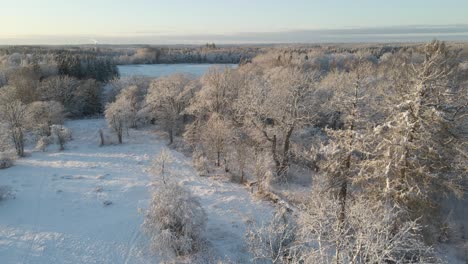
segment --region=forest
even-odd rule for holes
[[[266,221],[246,221],[241,243],[249,259],[231,261],[235,263],[451,263],[467,261],[468,123],[468,54],[466,45],[435,40],[425,44],[363,45],[257,45],[233,46],[209,44],[202,46],[104,46],[59,47],[19,46],[0,48],[0,174],[21,166],[36,153],[64,153],[76,151],[69,145],[77,138],[68,122],[87,119],[105,119],[107,127],[88,127],[93,133],[89,143],[106,149],[133,144],[138,133],[155,133],[164,140],[165,147],[151,158],[145,172],[155,183],[148,188],[150,195],[140,226],[151,252],[164,260],[192,263],[211,254],[208,233],[211,214],[199,197],[179,180],[178,169],[173,166],[180,155],[188,158],[198,177],[215,182],[225,180],[247,191],[243,193],[274,208]],[[238,68],[212,67],[201,78],[183,72],[156,78],[137,76],[120,78],[117,65],[156,63],[236,63]],[[8,202],[13,195],[20,196],[0,181],[0,202]],[[225,263],[222,256],[212,263]]]

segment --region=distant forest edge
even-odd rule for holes
[[[59,58],[63,61],[65,53],[68,57],[79,56],[70,61],[97,59],[101,63],[121,65],[136,64],[161,64],[194,63],[239,64],[250,62],[252,58],[273,49],[282,50],[284,54],[283,58],[301,58],[307,60],[309,54],[319,51],[326,54],[341,53],[353,53],[365,49],[377,58],[388,52],[393,53],[397,51],[418,45],[417,43],[397,44],[327,44],[317,45],[313,44],[265,45],[217,45],[212,42],[202,46],[186,45],[159,46],[143,45],[96,45],[62,46],[0,46],[0,62],[5,63],[5,58],[7,65],[2,66],[22,66],[31,64],[36,60],[49,61]],[[462,57],[468,57],[468,43],[447,43],[462,49]]]
[[[120,75],[117,65],[132,64],[185,63],[214,63],[218,64],[231,63],[242,65],[250,64],[255,60],[266,60],[276,65],[302,65],[309,70],[315,70],[323,74],[336,69],[346,69],[348,64],[359,54],[366,54],[367,60],[375,63],[393,54],[412,50],[421,44],[375,44],[285,45],[240,45],[234,46],[209,44],[201,46],[128,46],[106,45],[62,46],[0,46],[0,87],[11,86],[16,89],[16,94],[23,102],[27,104],[37,101],[55,101],[62,105],[68,117],[75,118],[102,114],[106,100],[103,96],[103,91],[106,84],[117,85]],[[468,43],[448,43],[454,49],[460,50],[460,60],[467,61],[468,56]],[[142,78],[140,82],[146,83],[150,81]],[[463,67],[468,67],[466,62]]]
[[[37,57],[48,56],[56,56],[60,54],[87,56],[110,59],[115,65],[141,64],[165,64],[188,63],[205,63],[228,64],[237,64],[250,60],[264,50],[264,48],[247,46],[218,47],[214,44],[207,44],[203,46],[169,46],[165,47],[149,46],[108,46],[106,45],[88,46],[16,46],[0,47],[0,56],[10,56],[14,54],[22,55],[33,54]],[[18,61],[19,58],[13,58],[13,62]],[[31,56],[30,60],[34,59]]]

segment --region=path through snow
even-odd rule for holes
[[[0,202],[0,263],[158,263],[158,259],[148,252],[147,240],[140,228],[143,218],[142,212],[148,205],[150,194],[150,178],[145,171],[151,160],[166,143],[148,130],[130,132],[130,138],[122,145],[98,147],[98,129],[107,127],[103,119],[69,121],[67,123],[73,132],[74,139],[64,152],[51,151],[44,153],[34,152],[30,157],[18,160],[16,166],[5,170],[0,170],[0,185],[10,185],[15,192],[17,198]],[[256,200],[241,186],[225,181],[199,177],[192,167],[191,160],[179,153],[173,152],[175,159],[174,170],[179,181],[192,190],[194,194],[200,197],[202,205],[208,214],[207,229],[205,235],[210,244],[215,259],[220,259],[224,262],[249,263],[249,256],[243,241],[246,223],[250,221],[263,222],[271,216],[272,208],[269,203]],[[104,206],[105,201],[111,201],[112,205]]]

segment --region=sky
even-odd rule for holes
[[[164,44],[216,42],[224,43],[327,42],[391,41],[441,38],[460,40],[468,40],[468,0],[330,0],[326,1],[310,0],[194,0],[190,1],[174,0],[22,0],[0,0],[0,44],[90,44],[94,42],[114,44]]]

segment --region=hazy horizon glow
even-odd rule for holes
[[[404,1],[360,0],[355,1],[331,0],[326,3],[315,0],[293,0],[286,2],[278,0],[256,0],[218,1],[212,0],[186,1],[177,0],[165,1],[135,0],[131,1],[117,0],[83,0],[77,1],[61,0],[22,0],[10,1],[0,0],[0,5],[2,10],[0,34],[0,44],[92,44],[96,39],[99,43],[116,44],[175,44],[211,42],[229,43],[324,42],[357,42],[361,36],[372,41],[397,41],[404,40],[415,41],[436,38],[451,40],[468,40],[468,1],[454,0],[439,1],[431,0]]]

